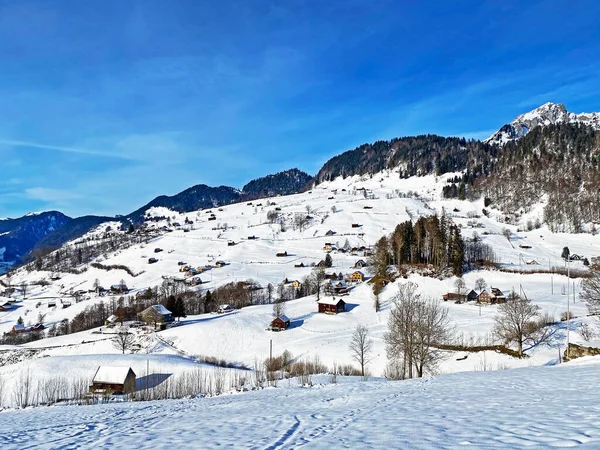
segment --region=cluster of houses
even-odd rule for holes
[[[478,294],[476,291],[472,290],[466,293],[456,293],[450,292],[443,294],[442,299],[445,301],[451,300],[460,303],[468,301],[475,301],[484,304],[497,304],[506,302],[506,297],[499,288],[491,287],[489,293],[487,290],[483,290]]]
[[[361,255],[365,257],[371,256],[372,252],[370,247],[363,246],[357,247],[353,247],[348,250],[343,248],[339,248],[334,244],[330,242],[327,242],[323,245],[322,250],[328,253],[332,252],[341,253],[349,253],[355,256]]]

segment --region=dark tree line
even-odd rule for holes
[[[393,169],[401,167],[400,176],[405,179],[412,176],[432,174],[441,175],[445,173],[464,170],[466,166],[471,165],[471,172],[475,176],[488,174],[484,171],[489,167],[489,162],[495,158],[498,151],[496,147],[474,140],[467,140],[463,138],[445,137],[434,135],[420,135],[420,136],[397,138],[387,141],[378,141],[372,144],[363,144],[355,149],[343,153],[327,161],[314,179],[318,183],[334,179],[339,176],[345,177],[355,175],[375,174],[385,169]]]
[[[399,267],[405,264],[430,264],[439,269],[450,268],[455,275],[461,276],[463,272],[463,265],[465,258],[465,246],[458,227],[445,215],[440,218],[436,215],[425,217],[420,217],[414,224],[408,221],[398,224],[391,235],[382,237],[375,246],[370,261],[377,275],[385,277],[388,265],[394,264]]]

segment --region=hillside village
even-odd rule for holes
[[[599,236],[550,233],[544,226],[528,231],[525,226],[506,224],[500,211],[482,215],[483,201],[443,199],[442,191],[452,176],[400,179],[390,170],[371,177],[357,176],[323,183],[304,193],[267,198],[188,213],[177,213],[164,208],[150,208],[142,226],[126,228],[117,223],[105,224],[62,248],[1,277],[0,328],[2,336],[0,375],[8,380],[6,392],[18,388],[23,370],[32,370],[44,380],[47,366],[69,358],[68,379],[84,379],[82,393],[131,393],[123,375],[119,389],[114,382],[107,388],[94,378],[96,371],[121,373],[124,366],[142,379],[169,369],[177,376],[202,367],[209,373],[225,369],[232,387],[247,370],[257,372],[262,363],[284,355],[296,362],[313,362],[325,372],[361,373],[348,347],[358,326],[366,327],[373,344],[366,369],[372,377],[391,376],[384,338],[399,286],[415,282],[421,295],[447,307],[454,333],[434,373],[556,364],[565,357],[567,322],[561,321],[569,309],[569,336],[571,344],[594,345],[585,331],[593,319],[587,317],[587,305],[580,299],[581,279],[589,269],[585,262],[597,254]],[[461,267],[459,277],[444,263],[439,267],[432,263],[406,264],[387,261],[381,269],[378,259],[381,238],[392,235],[401,223],[435,215],[457,226],[469,254],[475,241],[485,256]],[[540,345],[525,349],[525,358],[515,357],[515,347],[505,345],[492,334],[499,307],[515,297],[531,299],[552,324],[552,337]],[[560,255],[565,246],[571,250],[567,261]],[[522,222],[536,220],[535,208]],[[144,365],[151,356],[152,368]]]

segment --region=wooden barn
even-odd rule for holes
[[[91,393],[102,394],[123,394],[134,393],[136,386],[136,374],[130,367],[108,366],[99,366],[94,376],[90,390]]]
[[[281,331],[287,329],[290,325],[290,320],[287,316],[283,315],[280,315],[274,319],[271,323],[271,330],[274,331]]]
[[[463,294],[457,293],[449,292],[445,294],[444,293],[442,297],[444,301],[448,301],[448,300],[461,302],[466,301],[467,297],[465,294]]]
[[[346,303],[342,299],[328,298],[322,298],[318,303],[318,312],[328,314],[336,314],[340,313],[345,312],[345,307]]]

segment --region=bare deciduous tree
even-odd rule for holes
[[[466,288],[466,284],[462,277],[458,277],[455,281],[454,283],[454,287],[455,287],[458,294],[462,294],[465,292]]]
[[[504,340],[506,344],[513,343],[517,343],[518,355],[523,356],[523,345],[535,345],[541,343],[548,339],[552,332],[546,327],[551,320],[545,317],[539,318],[540,308],[538,305],[532,304],[530,300],[521,298],[517,294],[513,293],[508,302],[501,304],[498,308],[498,313],[495,319],[494,334],[498,337]]]
[[[294,218],[294,226],[302,232],[305,229],[309,222],[306,215],[302,213],[295,213]]]
[[[362,325],[358,325],[354,332],[349,346],[352,359],[360,365],[361,371],[361,375],[365,377],[365,367],[371,360],[371,354],[373,347],[373,342],[369,335],[368,329]]]
[[[582,288],[581,298],[587,301],[589,313],[598,316],[600,313],[600,262],[599,258],[592,258],[590,269],[590,276],[582,280],[581,284]]]
[[[384,336],[388,358],[401,368],[401,378],[422,377],[425,372],[434,372],[443,355],[438,346],[450,341],[452,331],[447,309],[438,301],[431,299],[421,299],[415,283],[409,282],[399,286],[398,292],[392,299],[394,306],[391,311],[388,321],[388,331]]]
[[[478,278],[475,282],[475,289],[479,291],[479,293],[480,293],[487,288],[487,284],[484,278]]]
[[[313,272],[312,277],[314,281],[316,297],[317,297],[317,301],[319,301],[321,296],[321,292],[323,287],[323,282],[325,279],[325,273],[324,268],[320,267],[316,267]]]
[[[278,317],[284,314],[285,314],[285,306],[284,299],[282,298],[277,298],[273,304],[273,317],[277,318]]]
[[[124,355],[126,350],[130,350],[133,346],[135,338],[133,334],[127,331],[123,330],[124,331],[120,331],[111,339],[114,347],[118,350],[122,351]]]

